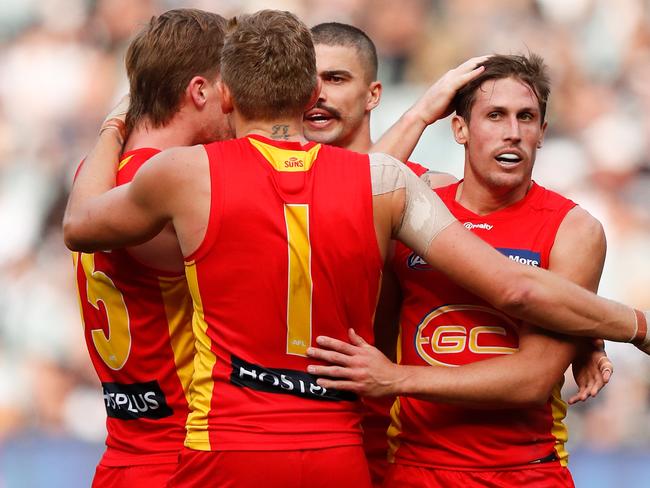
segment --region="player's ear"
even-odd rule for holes
[[[234,108],[231,92],[227,85],[220,78],[217,84],[217,89],[220,93],[221,107],[223,113],[226,114],[232,113]]]
[[[317,77],[317,82],[313,92],[312,93],[311,97],[306,107],[305,108],[305,112],[311,109],[317,102],[319,98],[322,87],[322,82],[320,78],[321,77]]]
[[[451,123],[452,131],[455,139],[457,143],[463,145],[468,142],[468,134],[469,134],[467,122],[465,120],[462,116],[455,114],[452,118]]]
[[[369,86],[368,96],[366,103],[366,111],[370,112],[379,104],[382,92],[382,85],[380,81],[373,81]]]
[[[207,78],[200,76],[194,76],[188,84],[186,91],[187,95],[198,109],[202,109],[207,102],[210,87]]]

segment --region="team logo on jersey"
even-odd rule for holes
[[[491,230],[493,227],[493,225],[487,223],[483,223],[475,224],[471,222],[466,222],[462,225],[469,230],[478,229],[487,230]]]
[[[510,259],[523,264],[536,267],[539,267],[541,263],[541,255],[539,252],[523,249],[496,248],[497,250]]]
[[[517,324],[506,315],[494,309],[479,305],[444,305],[433,310],[423,318],[417,328],[415,336],[415,349],[420,358],[431,365],[458,366],[494,356],[515,353],[518,349]]]
[[[250,363],[236,356],[231,355],[232,369],[230,379],[231,383],[241,387],[245,387],[260,391],[271,393],[287,394],[315,400],[336,401],[357,401],[357,396],[353,393],[320,387],[316,382],[317,377],[308,373],[296,370],[268,368]]]
[[[304,161],[294,156],[290,156],[287,160],[284,161],[284,167],[287,168],[303,168],[304,166]]]
[[[158,419],[170,416],[174,413],[166,402],[166,398],[157,381],[128,384],[106,382],[102,382],[103,393],[105,405],[108,417],[126,420],[145,418],[150,419]]]
[[[417,253],[412,252],[407,258],[407,265],[410,269],[419,270],[432,270],[432,268],[423,258],[416,254]]]

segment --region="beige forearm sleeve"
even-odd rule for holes
[[[404,164],[388,155],[380,153],[372,153],[370,159],[372,190],[373,196],[404,189],[405,193],[404,207],[402,211],[402,218],[395,234],[396,238],[415,251],[419,256],[424,257],[433,239],[444,229],[456,220],[436,194],[410,170]]]
[[[633,336],[630,341],[640,349],[650,355],[650,334],[648,334],[648,322],[650,318],[650,311],[641,312],[640,310],[634,309],[636,323],[635,326],[635,331]]]

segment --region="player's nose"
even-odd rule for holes
[[[515,117],[510,117],[507,122],[504,126],[504,139],[510,141],[519,142],[521,139],[521,129],[519,120]]]

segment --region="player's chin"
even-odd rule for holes
[[[338,137],[340,131],[337,125],[330,123],[326,126],[313,123],[308,121],[304,121],[303,125],[305,137],[309,140],[314,142],[326,144],[334,144]]]

